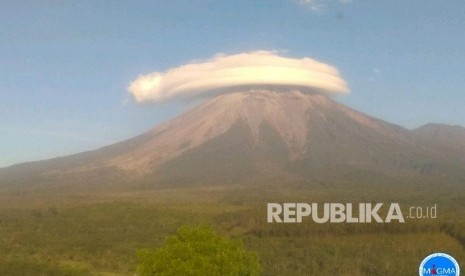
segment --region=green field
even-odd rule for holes
[[[0,275],[135,275],[137,265],[136,250],[162,246],[166,236],[174,233],[182,225],[210,224],[222,235],[243,240],[246,248],[258,252],[264,275],[416,275],[419,263],[428,254],[438,251],[450,253],[462,264],[465,260],[465,187],[460,183],[450,184],[424,183],[410,184],[405,180],[392,184],[371,182],[366,184],[331,183],[253,184],[246,186],[232,186],[164,188],[150,188],[128,191],[122,189],[111,194],[97,191],[93,194],[76,192],[64,193],[55,193],[45,190],[32,192],[27,190],[4,191],[0,196]],[[326,224],[318,225],[308,220],[301,224],[266,224],[266,202],[398,202],[403,206],[438,206],[438,219],[407,220],[405,224]]]

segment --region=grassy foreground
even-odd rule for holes
[[[223,236],[243,239],[246,249],[258,252],[264,275],[416,275],[419,263],[428,254],[439,251],[451,254],[463,265],[465,258],[465,194],[463,185],[444,185],[438,190],[435,185],[399,185],[390,189],[374,184],[341,186],[322,183],[295,183],[291,185],[261,185],[201,188],[153,189],[128,192],[84,194],[17,193],[5,192],[0,195],[0,275],[135,275],[137,263],[136,250],[161,246],[166,236],[174,233],[183,225],[210,224]],[[266,224],[266,202],[398,202],[403,206],[438,206],[438,219],[407,220],[406,224],[328,224],[318,225],[308,220],[301,224]]]

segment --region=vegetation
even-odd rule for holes
[[[210,275],[212,276],[259,275],[260,267],[256,253],[244,250],[243,245],[237,241],[230,240],[217,235],[211,227],[203,226],[195,228],[187,226],[183,226],[179,230],[177,234],[168,238],[164,247],[154,250],[145,249],[138,252],[139,263],[138,270],[139,274],[143,276],[158,275],[163,275],[167,276],[176,275],[197,276]]]
[[[138,264],[151,263],[151,256],[167,252],[175,245],[182,247],[179,238],[185,236],[206,235],[206,247],[213,240],[219,241],[223,248],[237,249],[241,253],[235,240],[242,240],[246,252],[257,252],[263,275],[415,275],[419,264],[426,255],[437,251],[446,252],[452,255],[462,264],[465,259],[465,211],[463,203],[465,199],[465,187],[451,183],[432,183],[398,182],[377,184],[374,180],[363,183],[325,183],[321,182],[277,184],[268,183],[246,186],[223,186],[122,191],[114,194],[105,193],[83,194],[60,194],[31,192],[11,193],[0,193],[0,275],[136,275]],[[399,202],[402,206],[438,206],[438,219],[407,220],[405,224],[328,224],[318,225],[307,220],[300,224],[266,224],[266,202]],[[185,224],[192,225],[212,224],[218,235],[207,229],[181,228]],[[161,248],[157,250],[141,250],[145,248]]]

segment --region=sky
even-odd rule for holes
[[[465,2],[461,0],[411,0],[407,1],[337,0],[252,0],[90,1],[61,1],[55,0],[21,1],[0,1],[0,167],[26,161],[39,160],[94,149],[135,136],[181,113],[193,103],[173,101],[142,105],[136,102],[128,91],[128,86],[141,75],[166,71],[197,60],[207,60],[220,53],[229,55],[258,51],[275,51],[295,59],[308,57],[335,67],[350,89],[350,94],[335,96],[336,100],[353,108],[390,122],[409,128],[415,128],[430,122],[465,125]]]

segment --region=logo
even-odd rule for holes
[[[405,217],[399,203],[362,203],[306,203],[289,202],[285,203],[267,203],[267,223],[302,223],[305,219],[319,224],[324,223],[390,223],[392,222],[405,223],[406,219],[433,219],[437,218],[437,205],[431,206],[412,206],[408,208],[404,208],[404,211],[409,210]]]
[[[303,217],[308,217],[316,223],[369,223],[373,222],[380,223],[389,223],[394,220],[404,224],[405,221],[399,203],[391,203],[386,210],[387,214],[382,214],[383,203],[360,203],[354,208],[352,203],[326,203],[322,204],[314,203],[267,203],[267,223],[302,223]]]
[[[456,260],[451,256],[447,254],[443,253],[435,253],[426,257],[421,263],[419,269],[419,275],[422,276],[440,275],[447,276],[460,276],[460,268]]]

